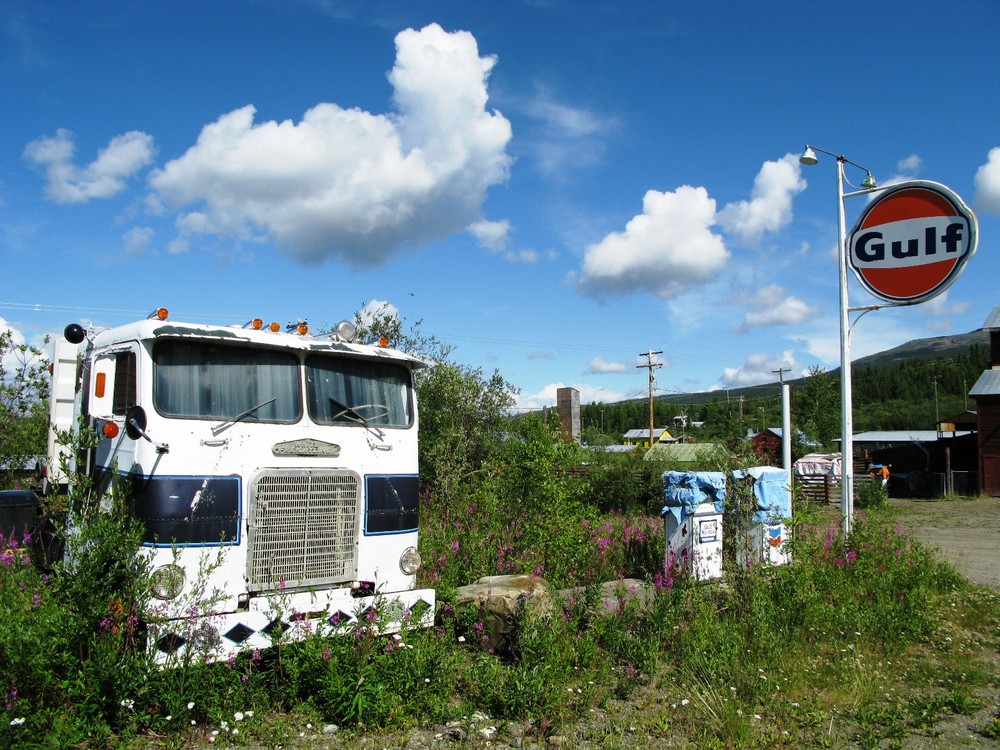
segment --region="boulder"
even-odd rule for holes
[[[555,610],[548,583],[540,578],[527,575],[500,575],[483,577],[473,583],[459,588],[455,597],[455,606],[458,611],[474,609],[479,626],[467,635],[470,640],[475,639],[482,648],[499,653],[509,651],[518,622],[525,616],[547,617]]]

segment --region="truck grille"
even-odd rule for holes
[[[251,592],[264,592],[287,588],[299,588],[350,581],[356,578],[358,518],[360,480],[356,473],[296,470],[292,471],[271,471],[259,476],[249,492],[248,557],[248,576]]]

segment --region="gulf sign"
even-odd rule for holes
[[[945,186],[929,181],[913,180],[888,187],[866,207],[848,237],[848,262],[863,286],[876,297],[899,304],[915,304],[929,300],[947,289],[955,280],[976,251],[978,240],[978,223],[975,216],[958,195]]]

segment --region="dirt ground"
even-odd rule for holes
[[[891,499],[890,503],[901,512],[900,523],[918,539],[938,548],[945,559],[973,582],[1000,590],[1000,498],[983,498],[972,500],[933,500]]]

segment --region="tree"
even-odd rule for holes
[[[5,471],[0,479],[0,486],[9,487],[15,483],[15,470],[27,466],[46,452],[48,417],[49,381],[44,352],[39,348],[16,343],[12,330],[0,331],[0,457]]]
[[[818,365],[810,368],[807,375],[793,393],[793,413],[797,426],[808,436],[829,448],[840,433],[840,400],[837,388],[838,382],[822,367]]]
[[[504,439],[517,390],[496,371],[487,377],[481,370],[449,361],[452,348],[432,336],[426,336],[420,330],[420,320],[408,328],[387,304],[377,309],[356,313],[355,318],[361,340],[373,340],[384,336],[391,346],[424,360],[428,365],[416,371],[416,388],[420,411],[420,477],[423,490],[436,494],[436,501],[450,507],[452,500],[468,495],[468,483],[481,472]]]

